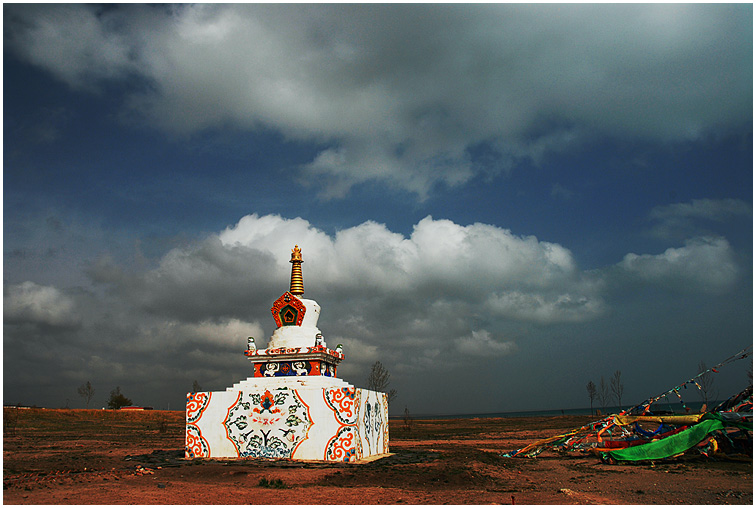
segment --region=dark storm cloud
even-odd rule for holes
[[[265,305],[267,295],[275,291],[273,283],[254,276],[251,269],[269,274],[274,263],[270,254],[243,247],[224,247],[215,236],[186,249],[173,249],[166,254],[155,269],[145,273],[127,273],[110,259],[101,259],[92,266],[89,272],[95,282],[109,286],[114,294],[125,299],[137,308],[164,316],[168,316],[185,321],[201,321],[211,318],[243,315],[249,305]]]
[[[95,90],[115,81],[133,84],[124,101],[124,115],[175,132],[189,133],[230,124],[247,129],[265,126],[292,138],[330,144],[301,169],[325,196],[341,196],[359,182],[381,181],[424,197],[437,182],[452,186],[468,181],[480,171],[469,150],[485,143],[497,152],[504,167],[520,159],[533,160],[603,136],[660,141],[696,139],[715,131],[732,132],[750,124],[752,104],[752,11],[749,5],[664,5],[225,5],[121,6],[110,9],[82,5],[6,6],[5,42],[22,58],[51,72],[74,88]]]

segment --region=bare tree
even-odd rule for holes
[[[699,376],[697,378],[700,395],[705,406],[708,408],[710,400],[715,400],[718,393],[715,395],[713,391],[714,377],[711,370],[707,368],[705,362],[701,361],[698,366],[698,372]]]
[[[621,381],[621,370],[616,370],[613,376],[610,380],[611,390],[618,403],[621,412],[622,409],[622,395],[624,390],[624,386]]]
[[[80,386],[77,390],[78,394],[85,400],[87,410],[89,407],[89,405],[95,393],[95,389],[94,389],[88,380],[86,383]]]
[[[595,399],[597,394],[597,390],[595,385],[593,381],[589,381],[586,387],[590,401],[591,415],[593,415],[593,403]]]
[[[410,413],[407,407],[405,406],[403,421],[404,421],[404,426],[405,430],[410,431],[412,426],[412,419],[410,415]]]
[[[390,376],[389,372],[385,369],[380,361],[376,361],[372,366],[367,381],[367,389],[387,393],[389,404],[396,396],[398,392],[394,389],[388,390]]]
[[[609,400],[609,388],[603,376],[602,376],[600,380],[598,392],[597,393],[599,402],[602,408],[603,413],[606,414],[606,407]]]

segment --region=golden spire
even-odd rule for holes
[[[303,263],[301,251],[296,244],[292,252],[290,263],[292,263],[292,268],[290,288],[290,293],[296,296],[300,296],[304,294],[304,286],[301,265]]]

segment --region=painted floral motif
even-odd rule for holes
[[[191,424],[187,424],[186,428],[185,449],[185,457],[187,458],[210,457],[210,450],[209,445],[206,439],[204,439],[199,428],[195,425]]]
[[[186,419],[187,423],[194,423],[198,421],[209,404],[211,396],[211,392],[196,392],[187,394],[186,415]]]
[[[324,398],[329,407],[334,411],[334,415],[339,423],[347,425],[356,425],[358,416],[355,410],[355,402],[359,403],[359,398],[356,388],[352,387],[350,388],[333,388],[324,390]]]
[[[389,429],[388,420],[383,423],[383,449],[382,453],[389,453]],[[388,396],[384,393],[381,397],[382,398],[383,414],[384,415],[388,416],[389,412]]]
[[[382,427],[383,427],[383,418],[381,408],[378,402],[372,404],[368,401],[365,405],[363,420],[363,423],[365,431],[365,437],[368,443],[368,448],[371,455],[377,452],[378,441],[380,440]]]
[[[363,423],[365,430],[365,437],[368,442],[368,449],[372,448],[370,445],[371,438],[373,433],[372,430],[372,419],[373,421],[372,413],[372,409],[371,405],[368,401],[365,406],[365,410],[363,418]]]
[[[383,423],[382,413],[381,413],[379,404],[376,402],[374,405],[374,418],[373,429],[376,435],[380,435],[380,431]]]
[[[324,459],[328,461],[338,461],[349,462],[356,461],[359,457],[358,451],[359,441],[357,428],[354,426],[342,426],[336,435],[329,442],[326,448]]]
[[[325,450],[325,460],[334,461],[354,461],[361,457],[361,442],[359,437],[358,418],[360,391],[353,387],[333,388],[323,390],[325,402],[332,410],[339,427],[335,434],[329,441]]]
[[[307,438],[307,434],[312,424],[308,407],[302,400],[296,390],[284,389],[272,391],[266,390],[262,393],[248,393],[240,392],[236,402],[229,408],[227,416],[223,423],[228,437],[233,443],[240,457],[291,458],[299,444]]]

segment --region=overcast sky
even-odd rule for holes
[[[371,364],[379,359],[388,369],[398,394],[390,413],[477,413],[588,407],[586,384],[622,371],[624,405],[638,403],[694,376],[701,361],[711,366],[753,343],[752,12],[751,4],[595,5],[4,5],[4,339],[4,401],[52,407],[84,407],[75,389],[89,380],[96,389],[93,405],[101,408],[116,385],[137,404],[180,410],[195,379],[206,390],[222,390],[252,373],[243,351],[249,334],[264,348],[275,327],[269,308],[289,286],[291,247],[302,247],[305,295],[323,306],[319,325],[329,346],[345,345],[339,377],[363,387]],[[750,358],[721,371],[714,384],[723,398],[749,384]],[[697,394],[687,390],[687,402],[701,402]]]

